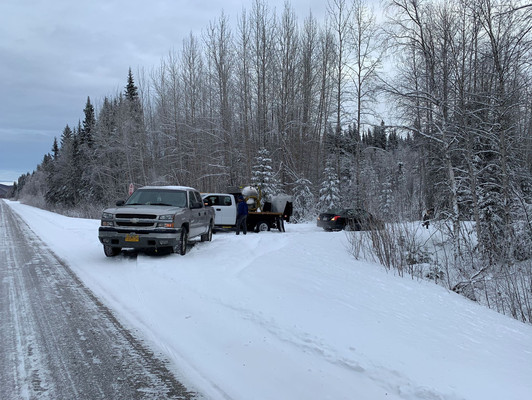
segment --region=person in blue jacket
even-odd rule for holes
[[[243,234],[246,235],[247,233],[247,222],[246,222],[248,214],[248,206],[242,195],[241,194],[238,198],[237,208],[236,229],[236,235],[240,235],[239,234],[241,227],[242,227]]]

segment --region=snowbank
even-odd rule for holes
[[[431,283],[396,277],[379,266],[354,260],[348,253],[348,240],[343,232],[327,233],[310,224],[287,225],[287,233],[269,232],[236,236],[230,233],[217,233],[211,243],[196,243],[186,256],[123,255],[112,259],[106,258],[97,238],[99,221],[69,218],[13,202],[8,202],[55,253],[67,262],[84,283],[112,309],[118,317],[172,362],[178,375],[211,399],[358,399],[416,399],[523,400],[532,397],[532,327],[496,313]]]

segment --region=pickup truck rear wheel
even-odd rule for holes
[[[208,242],[212,241],[212,237],[213,231],[212,222],[209,226],[207,233],[201,235],[201,242],[210,241]]]
[[[113,247],[109,245],[104,245],[104,252],[107,257],[112,257],[116,256],[121,252],[121,248],[119,247]]]
[[[182,255],[182,256],[186,254],[188,237],[188,233],[186,229],[187,228],[182,228],[180,238],[176,246],[174,246],[174,253],[176,253]]]
[[[263,232],[271,230],[269,224],[265,221],[260,221],[256,224],[255,231],[258,232]]]

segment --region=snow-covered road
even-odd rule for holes
[[[0,399],[10,400],[27,399],[48,399],[52,400],[69,399],[193,399],[193,394],[188,392],[175,378],[162,361],[156,357],[118,323],[112,314],[46,246],[4,202],[0,203]]]
[[[121,255],[107,260],[97,239],[98,221],[65,217],[13,202],[9,204],[49,246],[123,323],[136,331],[157,352],[161,352],[172,362],[174,373],[183,378],[186,385],[200,390],[206,398],[244,400],[343,399],[520,400],[532,397],[532,327],[491,311],[429,282],[419,282],[397,277],[377,265],[356,261],[349,254],[345,232],[328,233],[316,228],[314,224],[287,225],[287,233],[271,232],[236,236],[228,233],[217,233],[211,243],[196,243],[186,256]]]

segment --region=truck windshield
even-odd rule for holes
[[[124,205],[159,205],[163,206],[186,207],[186,192],[177,190],[148,189],[139,189],[130,196]]]

